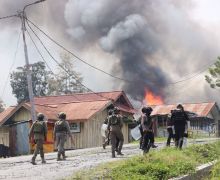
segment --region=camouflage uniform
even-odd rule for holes
[[[143,109],[142,107],[142,111],[143,115],[141,117],[141,125],[143,132],[142,149],[144,153],[144,154],[148,152],[149,152],[149,151],[152,146],[154,142],[153,124],[153,123],[152,119],[150,115],[152,111],[152,108],[150,107],[144,107]]]
[[[30,129],[29,136],[34,135],[34,141],[36,145],[32,159],[31,163],[35,165],[36,164],[35,161],[36,158],[38,153],[40,152],[41,160],[42,158],[42,163],[46,163],[45,158],[44,160],[44,155],[43,146],[45,139],[46,141],[47,133],[47,127],[46,122],[43,121],[44,117],[44,115],[40,113],[38,115],[38,120],[35,121],[32,125]]]
[[[72,139],[72,137],[69,124],[65,119],[66,119],[66,117],[64,118],[60,117],[60,119],[55,123],[54,130],[54,138],[56,141],[57,148],[58,150],[57,159],[58,161],[61,160],[61,154],[63,158],[64,161],[66,159],[65,152],[65,150],[64,145],[67,139],[67,135],[69,135]]]
[[[117,154],[120,155],[124,155],[121,152],[124,140],[124,138],[122,132],[122,128],[123,124],[121,115],[116,112],[114,112],[110,117],[109,115],[108,126],[109,131],[110,129],[110,133],[112,148],[112,157],[115,158],[115,151],[117,147],[117,137],[119,140],[118,150]]]

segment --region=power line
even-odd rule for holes
[[[13,61],[9,69],[9,72],[4,85],[3,88],[2,95],[1,93],[1,98],[4,96],[5,90],[8,83],[9,77],[10,77],[10,73],[15,64],[15,62],[17,55],[19,45],[21,33],[20,31],[18,38],[17,44],[16,47],[16,51],[15,52]]]
[[[55,75],[55,74],[50,67],[41,53],[39,49],[33,39],[28,30],[27,31],[27,32],[29,36],[29,37],[34,45],[35,47],[35,48],[42,59],[46,65],[53,75]]]
[[[41,57],[42,59],[45,63],[48,68],[54,76],[55,78],[56,76],[56,75],[52,70],[50,67],[41,53],[39,49],[34,41],[34,40],[30,34],[28,30],[27,31],[29,36],[37,51]],[[73,95],[77,100],[79,100],[77,96]]]
[[[93,65],[92,65],[84,60],[78,56],[76,55],[72,52],[63,46],[52,38],[46,33],[31,21],[27,18],[27,22],[28,21],[35,27],[44,34],[44,35],[58,46],[60,47],[67,52],[83,63],[93,68],[94,69],[95,69],[114,78],[117,79],[128,82],[131,82],[129,83],[134,82],[120,77],[115,76],[97,67]]]
[[[11,18],[14,17],[19,17],[16,15],[10,15],[8,16],[0,17],[0,20],[5,19]]]
[[[76,81],[77,82],[86,89],[91,92],[92,92],[97,95],[108,100],[109,100],[113,101],[112,100],[111,98],[107,98],[103,96],[98,93],[95,92],[86,86],[81,82],[80,82],[76,76],[76,75],[68,73],[70,72],[64,68],[58,61],[58,59],[57,61],[46,47],[40,38],[32,28],[29,24],[27,21],[27,23],[28,27],[30,28],[32,32],[40,42],[41,44],[52,59],[52,60],[56,62],[57,65],[65,71],[68,75],[73,76],[73,77]]]
[[[115,76],[99,68],[95,67],[95,66],[88,63],[81,58],[79,57],[69,50],[56,41],[41,29],[38,26],[28,19],[26,20],[28,21],[36,28],[41,32],[49,39],[64,50],[69,53],[77,59],[84,63],[85,64],[97,70],[114,78],[117,79],[130,83],[135,83],[135,81],[131,81],[120,77]],[[187,81],[195,77],[205,71],[209,67],[212,65],[214,65],[212,64],[214,63],[210,64],[204,69],[203,67],[201,71],[200,69],[196,74],[194,72],[190,77],[173,82],[168,83],[167,86],[169,86],[184,82],[185,81]],[[189,75],[190,74],[186,75],[189,76]]]

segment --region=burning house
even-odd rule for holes
[[[220,135],[218,129],[219,129],[220,115],[220,111],[218,106],[216,102],[206,102],[204,103],[191,103],[181,104],[184,106],[184,110],[186,111],[189,116],[190,120],[190,125],[191,131],[200,131],[204,133],[211,134],[218,136]],[[168,116],[172,110],[176,108],[176,104],[171,105],[167,105],[164,104],[160,105],[156,105],[152,106],[153,110],[152,115],[155,121],[157,127],[156,134],[158,136],[165,136],[166,132],[166,123]]]

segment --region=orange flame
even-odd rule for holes
[[[144,99],[147,105],[159,105],[164,104],[164,103],[163,99],[159,96],[152,94],[154,93],[149,90],[146,90],[145,93],[145,99]]]

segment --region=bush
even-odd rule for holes
[[[108,163],[108,165],[103,165],[92,171],[96,172],[95,175],[89,172],[83,174],[90,174],[90,177],[86,179],[116,179],[125,180],[129,179],[146,180],[166,180],[170,178],[175,177],[186,174],[191,174],[195,172],[195,168],[199,165],[217,159],[220,155],[220,142],[216,143],[201,145],[194,145],[187,148],[181,151],[175,148],[165,148],[159,151],[153,151],[149,153],[144,156],[138,156],[125,160],[116,162]],[[219,168],[213,171],[214,174],[220,174],[220,163]],[[103,170],[98,170],[100,168]],[[102,172],[98,174],[97,172]]]

